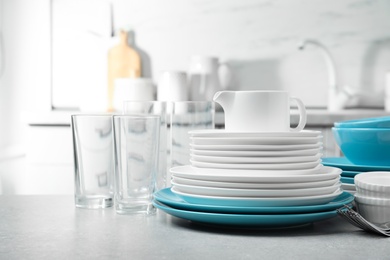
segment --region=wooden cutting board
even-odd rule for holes
[[[132,48],[128,44],[128,31],[120,31],[120,40],[119,44],[111,48],[108,52],[108,111],[113,111],[113,99],[115,87],[115,78],[136,78],[141,77],[141,59],[139,54]]]

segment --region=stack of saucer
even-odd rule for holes
[[[172,187],[160,191],[155,194],[155,206],[175,216],[195,221],[216,224],[251,225],[272,227],[304,224],[335,216],[337,215],[336,208],[349,203],[353,200],[353,196],[342,191],[340,180],[341,169],[323,166],[321,162],[322,140],[321,132],[304,130],[299,132],[273,132],[241,133],[215,129],[190,131],[191,165],[180,166],[171,168],[172,182]]]

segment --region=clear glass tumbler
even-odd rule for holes
[[[115,204],[116,212],[120,214],[131,214],[136,213],[152,214],[157,211],[152,204],[153,194],[156,189],[156,174],[158,170],[159,135],[160,125],[160,116],[128,115],[115,115],[113,124],[114,128],[115,186]]]
[[[112,116],[107,114],[95,115],[80,115],[71,115],[71,122],[73,137],[75,175],[75,206],[81,208],[105,208],[113,205],[113,187],[114,165],[113,155]]]
[[[171,133],[172,139],[171,156],[172,158],[171,167],[185,165],[190,165],[190,137],[188,132],[194,130],[211,129],[215,128],[215,124],[214,120],[215,114],[215,106],[214,102],[208,101],[181,101],[173,103],[173,110],[171,118]]]
[[[158,172],[156,178],[156,185],[158,190],[170,186],[171,180],[167,174],[171,166],[171,133],[170,131],[171,117],[173,106],[172,102],[160,101],[125,101],[124,103],[123,114],[130,115],[154,115],[160,117],[160,124],[159,155],[159,161]]]

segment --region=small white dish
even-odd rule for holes
[[[310,156],[318,154],[322,150],[321,148],[307,149],[298,150],[284,151],[283,150],[279,151],[238,151],[230,150],[232,151],[226,150],[228,151],[212,150],[201,150],[192,148],[191,150],[190,148],[190,155],[214,156],[224,156],[247,157],[271,157],[294,156]]]
[[[390,199],[390,172],[386,171],[376,172],[366,172],[358,174],[354,177],[355,184],[357,193],[359,196],[377,198]]]
[[[312,169],[316,167],[321,164],[321,160],[309,162],[287,163],[255,163],[251,164],[247,163],[215,163],[201,162],[190,160],[191,165],[195,167],[204,168],[228,169],[241,169],[264,170],[295,170]]]
[[[201,150],[207,150],[230,151],[292,151],[310,149],[322,149],[323,142],[317,142],[313,144],[298,144],[292,145],[294,144],[280,145],[276,144],[266,145],[256,145],[252,144],[246,145],[224,145],[226,144],[218,145],[200,145],[191,143],[189,144],[192,149]]]
[[[314,137],[190,137],[190,141],[192,144],[205,145],[288,145],[311,144],[316,144],[322,140],[322,136],[318,136]]]
[[[195,130],[189,131],[189,136],[200,137],[315,137],[321,135],[321,131],[304,130],[297,132],[236,132],[228,131],[224,129],[203,129],[201,130]]]
[[[257,197],[274,198],[276,197],[281,198],[298,197],[311,196],[331,194],[335,192],[340,189],[341,183],[337,183],[331,186],[325,187],[310,188],[296,189],[249,189],[231,188],[209,187],[186,185],[177,183],[173,181],[171,186],[175,189],[173,190],[191,195],[217,196],[220,197]]]
[[[223,169],[210,169],[193,167],[189,165],[172,167],[170,171],[173,177],[180,177],[198,180],[215,181],[236,182],[253,183],[251,182],[272,183],[297,183],[330,180],[340,176],[342,170],[338,168],[319,165],[316,168],[304,170],[245,170]]]
[[[273,157],[232,157],[212,156],[194,155],[192,154],[190,155],[191,161],[196,162],[217,163],[230,164],[260,164],[291,163],[312,162],[316,162],[321,158],[322,154],[318,153],[318,154],[311,156],[291,156],[283,157],[285,156]]]
[[[340,181],[340,177],[336,177],[332,179],[328,180],[317,181],[301,182],[293,183],[295,182],[277,183],[249,182],[251,183],[240,182],[212,181],[192,179],[179,177],[174,175],[172,178],[172,183],[182,184],[187,185],[209,187],[231,188],[252,189],[294,189],[313,188],[330,186],[334,185]]]
[[[357,191],[355,194],[355,202],[359,213],[366,219],[371,222],[380,226],[383,225],[389,227],[390,221],[390,199],[370,198],[359,195]]]

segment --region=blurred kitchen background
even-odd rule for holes
[[[323,44],[333,59],[337,86],[350,89],[358,95],[349,101],[345,110],[357,111],[353,116],[377,116],[387,114],[383,107],[386,94],[386,75],[390,68],[390,0],[384,0],[206,0],[112,0],[0,0],[0,194],[73,194],[73,165],[72,142],[69,124],[71,114],[104,103],[107,85],[107,50],[116,44],[119,30],[124,29],[131,31],[130,43],[142,57],[142,77],[151,78],[157,87],[159,77],[164,70],[188,70],[190,58],[194,54],[214,56],[229,64],[233,72],[233,80],[227,88],[235,90],[278,89],[290,91],[292,95],[300,97],[312,112],[312,128],[330,129],[333,118],[348,118],[349,112],[327,112],[328,96],[331,74],[324,50],[316,44],[301,45],[304,40],[310,39]]]

